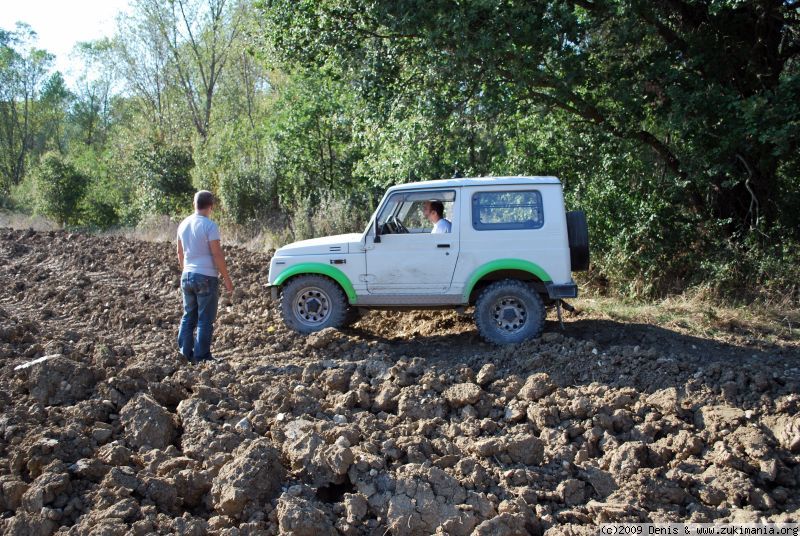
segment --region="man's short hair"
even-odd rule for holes
[[[205,190],[201,190],[196,193],[194,197],[194,204],[197,210],[203,210],[210,207],[214,207],[214,198],[213,194],[209,191]]]
[[[433,200],[431,201],[430,202],[430,208],[435,212],[436,212],[439,218],[443,218],[444,216],[444,206],[442,202],[437,200]]]

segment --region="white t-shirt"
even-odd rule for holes
[[[451,233],[451,222],[448,220],[443,218],[438,220],[434,226],[431,232],[432,234]]]
[[[218,226],[208,218],[199,214],[195,213],[182,221],[178,228],[177,235],[181,241],[184,252],[184,272],[191,272],[213,277],[218,277],[219,273],[214,263],[209,244],[210,240],[221,240]]]

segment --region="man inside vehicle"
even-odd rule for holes
[[[423,205],[423,214],[433,225],[432,234],[449,233],[451,232],[451,222],[444,218],[444,206],[442,202],[437,200],[433,200],[431,201],[426,201]]]

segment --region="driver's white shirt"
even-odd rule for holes
[[[434,226],[431,232],[432,234],[449,233],[451,232],[451,222],[448,220],[443,218],[438,220]]]

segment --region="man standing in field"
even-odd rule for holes
[[[228,293],[233,293],[233,285],[227,269],[224,254],[221,248],[219,228],[209,217],[214,208],[214,197],[210,191],[200,191],[195,194],[194,201],[195,213],[182,221],[177,230],[177,255],[182,272],[181,281],[184,312],[181,322],[178,337],[179,351],[191,362],[199,362],[212,359],[210,348],[214,323],[217,312],[220,275]]]

